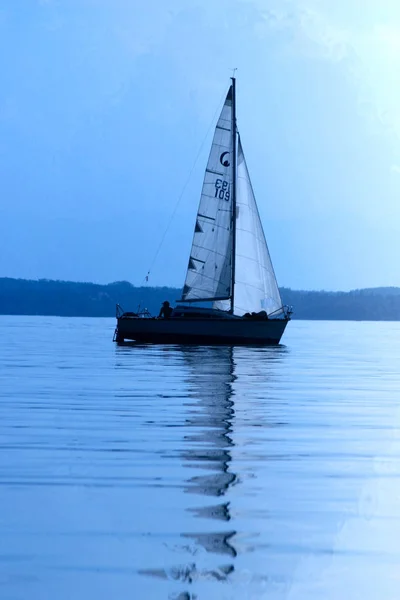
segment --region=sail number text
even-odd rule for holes
[[[230,195],[229,187],[229,183],[228,182],[218,178],[215,183],[215,198],[220,198],[218,199],[229,201]]]

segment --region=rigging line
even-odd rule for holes
[[[160,242],[146,275],[142,282],[148,282],[150,273],[158,257],[160,251],[170,227],[190,180],[206,141],[214,123],[218,114],[221,109],[222,102],[228,92],[225,89],[219,101],[219,103],[203,140],[200,146],[193,164],[176,203]]]

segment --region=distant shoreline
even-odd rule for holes
[[[117,302],[126,310],[136,310],[140,307],[146,308],[153,314],[158,314],[161,303],[165,300],[169,300],[173,306],[180,295],[181,289],[169,287],[136,287],[127,282],[117,282],[104,285],[99,284],[49,280],[32,280],[8,278],[0,278],[0,315],[31,316],[114,317]],[[294,311],[293,318],[301,320],[393,321],[400,321],[400,287],[381,287],[341,292],[309,291],[280,288],[283,303],[293,307]]]

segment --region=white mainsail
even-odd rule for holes
[[[234,302],[233,313],[240,316],[248,312],[257,312],[264,310],[270,314],[282,308],[282,303],[276,279],[259,214],[242,146],[239,137],[237,164],[236,217],[236,241],[234,287]],[[230,308],[229,302],[215,302],[213,307],[225,310]]]
[[[206,169],[198,211],[186,278],[182,294],[182,300],[188,301],[208,299],[227,298],[231,297],[232,265],[232,166],[233,162],[232,151],[233,145],[232,122],[232,86],[228,93],[217,124]]]

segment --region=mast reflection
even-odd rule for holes
[[[233,384],[235,380],[233,354],[235,350],[231,347],[211,347],[199,348],[181,347],[185,362],[189,368],[189,375],[187,381],[189,387],[190,409],[186,424],[190,432],[184,437],[188,448],[183,453],[184,465],[189,468],[201,469],[203,473],[191,476],[187,481],[185,492],[224,499],[229,489],[236,481],[236,475],[232,469],[232,453],[233,445],[232,432],[234,415]],[[234,546],[234,537],[236,532],[232,527],[225,531],[219,532],[185,534],[203,547],[208,552],[227,555],[233,558],[238,554]],[[200,519],[211,519],[228,523],[231,519],[230,503],[226,500],[215,504],[209,503],[191,511]],[[227,573],[233,571],[233,564],[223,570]]]
[[[236,531],[231,525],[232,518],[230,504],[225,497],[238,478],[232,468],[232,450],[234,446],[232,434],[234,417],[233,384],[236,378],[234,372],[234,349],[230,347],[201,347],[175,346],[169,349],[184,369],[184,379],[187,397],[184,408],[185,413],[183,448],[180,453],[184,468],[193,472],[184,480],[183,492],[204,498],[197,508],[186,508],[194,517],[193,521],[199,525],[192,531],[182,531],[179,536],[189,542],[175,547],[176,551],[184,552],[189,560],[164,569],[143,569],[140,574],[192,586],[195,582],[208,581],[222,582],[228,580],[234,571],[234,560],[237,555],[235,544]],[[194,600],[198,594],[186,589],[168,597],[175,600]],[[220,557],[215,564],[216,556]]]

